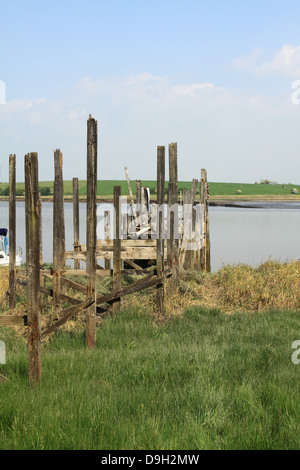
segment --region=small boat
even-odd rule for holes
[[[9,266],[9,254],[8,235],[8,229],[4,228],[0,228],[0,267],[5,266]],[[22,262],[22,256],[19,248],[19,252],[16,255],[15,266],[20,266]]]

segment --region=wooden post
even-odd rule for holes
[[[96,295],[96,271],[97,267],[96,256],[97,243],[96,230],[97,222],[96,205],[97,183],[97,142],[98,132],[97,121],[90,116],[87,123],[87,212],[86,227],[87,231],[86,240],[86,269],[88,277],[87,292],[87,299]],[[96,344],[96,303],[86,309],[86,336],[87,346],[90,348],[94,348]]]
[[[29,379],[31,384],[35,384],[41,380],[41,340],[40,317],[40,244],[39,203],[38,172],[38,157],[37,153],[32,153],[25,156],[25,178],[26,222],[26,245],[28,248],[26,255],[26,260],[28,276],[27,282],[28,284],[27,292],[28,314],[28,342],[29,364]]]
[[[105,240],[109,240],[111,237],[111,226],[110,215],[110,211],[105,211],[104,216],[104,236]],[[105,259],[105,269],[111,269],[111,260],[107,259]]]
[[[9,156],[9,305],[10,309],[14,309],[16,305],[16,286],[15,282],[16,278],[15,262],[16,258],[16,155],[14,154]]]
[[[55,175],[53,195],[53,299],[55,304],[59,306],[61,299],[61,277],[64,266],[65,248],[65,238],[64,215],[64,200],[63,177],[63,157],[61,152],[58,148],[54,153],[54,169]]]
[[[135,211],[133,195],[130,183],[130,181],[127,167],[125,167],[125,173],[127,181],[128,188],[130,200],[131,207],[132,213],[132,215],[135,219],[136,215],[136,211]]]
[[[162,208],[164,203],[165,183],[165,147],[160,145],[157,149],[157,201],[158,207]],[[164,225],[164,220],[163,213],[159,209],[157,221],[158,227],[158,236],[156,250],[157,254],[156,255],[157,258],[156,263],[157,273],[158,277],[163,277],[164,273],[164,241],[163,237]],[[163,314],[164,312],[164,283],[163,283],[157,287],[157,303],[158,311]]]
[[[136,226],[138,230],[140,229],[141,225],[141,211],[142,195],[142,191],[141,180],[136,180],[136,206],[138,206],[136,210]]]
[[[43,255],[42,234],[42,202],[41,193],[39,193],[39,221],[40,239],[40,266],[42,269],[43,265]]]
[[[205,171],[206,195],[205,217],[206,227],[206,270],[207,272],[211,272],[211,267],[210,248],[210,239],[209,218],[209,190],[207,176],[207,171]]]
[[[169,146],[169,190],[168,199],[169,207],[176,207],[176,212],[171,212],[170,217],[170,238],[167,243],[168,255],[168,267],[172,270],[172,275],[169,282],[169,288],[174,293],[179,286],[179,251],[178,228],[178,174],[177,143],[171,143]],[[177,230],[176,237],[175,236],[175,225]]]
[[[183,190],[183,197],[184,219],[184,236],[182,248],[182,260],[181,264],[185,270],[190,270],[192,266],[192,255],[191,250],[187,248],[187,247],[191,240],[192,224],[192,212],[191,203],[192,199],[191,190]]]
[[[206,194],[207,196],[206,187],[206,173],[205,169],[201,169],[201,176],[200,197],[200,204],[204,204],[204,218],[203,222],[204,242],[203,246],[200,250],[200,270],[202,271],[206,271],[206,218]]]
[[[114,211],[115,215],[114,222],[114,229],[113,252],[113,290],[114,292],[121,289],[121,266],[122,268],[121,259],[121,249],[120,226],[120,208],[121,186],[114,186]],[[117,299],[113,305],[113,313],[115,314],[120,312],[120,299]]]
[[[73,178],[73,233],[74,247],[74,251],[77,252],[79,251],[79,185],[78,178]],[[80,260],[74,260],[74,269],[80,269]]]

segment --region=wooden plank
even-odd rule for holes
[[[148,247],[142,248],[144,247],[129,248],[121,247],[121,260],[132,259],[149,259],[153,260],[156,259],[156,247]],[[73,259],[86,260],[86,252],[65,252],[66,259]],[[113,248],[108,248],[102,251],[96,255],[96,259],[113,259]]]
[[[25,326],[26,321],[24,316],[16,316],[11,315],[7,316],[3,315],[0,315],[0,326]]]
[[[67,322],[67,321],[83,311],[84,310],[95,304],[95,298],[90,298],[82,302],[81,301],[78,305],[70,307],[61,311],[57,313],[58,316],[62,315],[64,315],[46,330],[42,332],[41,339],[43,340],[48,336],[53,333],[61,326]]]
[[[125,269],[121,270],[121,275],[134,275],[149,274],[149,270],[145,269],[141,270],[133,269]],[[78,276],[87,277],[87,274],[86,270],[80,269],[82,270],[73,270],[71,269],[64,273],[65,277],[66,275],[71,276]],[[108,270],[102,270],[97,270],[96,274],[98,278],[99,277],[111,276],[113,275],[113,271],[112,269]]]
[[[73,178],[73,231],[74,249],[76,252],[79,251],[79,185],[78,178]],[[80,260],[74,260],[74,269],[80,269]]]
[[[116,291],[120,290],[121,286],[121,267],[122,269],[121,260],[121,249],[120,226],[120,208],[121,186],[114,186],[114,211],[115,215],[114,226],[113,254],[113,290]],[[119,313],[120,309],[120,299],[113,304],[113,313]]]
[[[160,285],[164,282],[164,278],[153,275],[150,275],[145,278],[139,280],[132,284],[128,286],[115,291],[112,293],[101,296],[97,296],[97,305],[100,305],[104,303],[111,303],[123,297],[155,286]]]
[[[16,251],[16,155],[12,153],[9,157],[9,305],[10,309],[14,309],[16,305],[16,285],[15,281],[16,273],[15,265]]]
[[[165,182],[165,147],[160,145],[157,149],[157,203],[160,208],[164,204]],[[157,273],[158,277],[163,278],[164,272],[164,247],[163,234],[164,224],[163,215],[161,211],[159,211],[158,218],[158,237],[156,249],[156,265]],[[157,287],[157,306],[158,310],[162,315],[164,312],[164,284],[159,284]]]
[[[37,153],[30,153],[25,156],[25,187],[26,209],[26,245],[28,248],[26,255],[26,260],[28,276],[27,279],[28,284],[27,291],[28,315],[28,342],[29,364],[29,379],[31,384],[35,384],[41,380],[41,346],[40,305],[40,244],[39,215],[38,164],[38,157]]]
[[[0,383],[9,382],[10,382],[10,380],[1,374],[0,375]]]
[[[96,209],[97,183],[97,156],[98,130],[97,121],[90,116],[87,123],[87,202],[86,235],[87,245],[86,266],[86,270],[88,274],[88,280],[86,293],[88,298],[95,296],[96,286],[96,244],[97,240],[96,235],[97,218]],[[96,305],[92,303],[86,311],[86,340],[88,348],[94,348],[96,344]]]
[[[133,261],[131,260],[125,259],[127,260],[124,260],[126,263],[135,269],[140,270],[142,270],[142,268],[137,264]]]

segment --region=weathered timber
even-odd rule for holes
[[[86,270],[88,274],[88,281],[86,293],[87,298],[94,297],[96,289],[96,232],[97,219],[96,212],[97,180],[97,166],[98,130],[97,121],[90,116],[87,123],[87,202],[86,235],[87,245],[86,266]],[[86,340],[88,348],[94,348],[96,343],[96,308],[95,304],[91,304],[86,310]]]
[[[78,178],[73,178],[73,231],[74,249],[76,252],[79,251],[79,185]],[[80,269],[80,260],[74,260],[74,269]]]
[[[41,378],[41,339],[40,335],[41,331],[40,320],[40,249],[39,210],[38,165],[38,157],[37,153],[30,153],[25,156],[25,187],[26,209],[26,246],[29,248],[26,254],[27,276],[28,285],[27,290],[28,316],[28,342],[29,364],[29,378],[31,385],[39,382]]]
[[[15,282],[16,272],[15,266],[16,252],[16,155],[14,154],[9,156],[9,303],[10,309],[14,309],[16,305],[16,286]]]
[[[160,145],[157,149],[157,203],[160,208],[164,204],[165,182],[165,147]],[[156,249],[156,263],[157,275],[162,278],[164,273],[164,242],[163,238],[164,222],[163,215],[162,211],[158,211],[158,237]],[[157,285],[157,308],[160,313],[164,313],[164,283]]]
[[[61,285],[60,280],[64,265],[65,240],[64,219],[64,200],[63,177],[63,157],[61,152],[58,148],[54,153],[54,169],[55,177],[53,189],[53,287],[54,295],[53,299],[55,305],[59,305],[61,300]]]
[[[78,305],[70,307],[59,312],[56,312],[58,316],[62,315],[62,317],[58,320],[46,330],[42,332],[41,339],[43,340],[48,336],[54,332],[61,326],[64,324],[73,317],[80,313],[84,310],[95,304],[95,298],[90,298],[82,302],[81,301]]]
[[[170,217],[170,238],[167,245],[168,257],[167,255],[168,267],[172,270],[172,275],[169,281],[169,288],[171,292],[175,292],[179,285],[179,242],[178,238],[175,238],[175,227],[178,233],[178,205],[177,207],[178,199],[178,174],[177,151],[177,143],[173,143],[169,145],[169,190],[168,199],[169,207],[176,207],[175,213],[171,210]]]
[[[27,319],[27,317],[25,316],[10,315],[6,316],[4,315],[0,315],[0,326],[25,326]]]
[[[121,267],[122,269],[121,260],[121,248],[120,225],[120,208],[121,186],[114,186],[114,211],[115,215],[114,226],[113,254],[113,290],[116,291],[120,290],[121,286]],[[120,298],[113,304],[113,313],[118,313],[120,310]]]

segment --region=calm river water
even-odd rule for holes
[[[235,264],[246,263],[255,266],[268,259],[284,261],[300,259],[300,203],[271,203],[257,204],[249,203],[250,207],[209,207],[211,242],[211,258],[212,270],[216,271],[226,264]],[[52,262],[52,217],[53,207],[51,202],[44,202],[42,211],[43,223],[43,256],[45,262]],[[23,260],[25,260],[25,202],[17,202],[17,246],[23,247]],[[65,203],[66,250],[72,250],[73,236],[73,207],[71,203]],[[85,219],[85,204],[80,204],[80,240],[84,245],[86,236]],[[9,214],[7,202],[0,202],[0,227],[7,227]],[[101,215],[106,210],[111,209],[111,204],[100,204]]]

